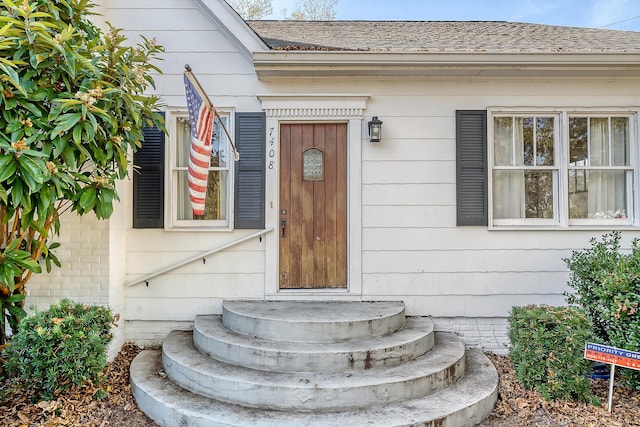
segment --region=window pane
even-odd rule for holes
[[[553,171],[525,171],[524,175],[525,181],[526,195],[525,200],[526,206],[525,210],[526,214],[526,218],[554,218],[553,175]]]
[[[514,137],[516,143],[516,147],[523,145],[523,164],[527,166],[534,166],[534,141],[533,118],[528,117],[526,118],[516,118],[516,133]],[[520,137],[522,141],[518,143]]]
[[[494,219],[519,219],[524,218],[524,171],[520,170],[495,170],[493,173],[493,215]]]
[[[177,128],[177,138],[176,145],[177,143],[176,154],[176,167],[188,167],[189,154],[190,142],[190,126],[186,117],[180,117],[176,120]]]
[[[208,180],[204,215],[194,217],[191,208],[188,190],[188,171],[178,171],[177,185],[178,209],[178,220],[227,220],[228,171],[210,171]]]
[[[320,181],[324,180],[324,156],[322,151],[318,149],[313,148],[305,151],[303,155],[303,180],[308,181]]]
[[[219,122],[218,118],[215,119],[210,166],[215,167],[227,168],[228,164],[228,139],[222,127]],[[191,127],[186,117],[180,117],[177,121],[177,146],[176,167],[188,167],[189,153],[191,140],[190,131]],[[228,123],[228,117],[222,117],[224,124]]]
[[[514,171],[496,170],[493,174],[493,219],[554,218],[553,171]]]
[[[612,166],[629,166],[629,119],[626,117],[611,117],[612,137]]]
[[[536,155],[535,166],[554,166],[554,118],[550,117],[537,117],[536,142]]]
[[[608,118],[591,118],[590,121],[589,131],[590,165],[593,166],[609,166],[609,133]]]
[[[494,163],[498,166],[509,166],[513,165],[513,119],[510,117],[496,117],[494,120]]]
[[[632,172],[622,171],[608,171],[602,170],[592,171],[570,171],[569,176],[570,181],[574,178],[580,179],[585,177],[577,173],[580,172],[586,174],[586,191],[574,192],[569,195],[569,202],[570,218],[581,219],[600,219],[627,218],[627,185],[626,174]]]
[[[571,194],[582,193],[587,191],[587,185],[586,180],[587,172],[584,170],[569,170],[569,192],[571,196]]]
[[[569,155],[570,159],[569,161],[571,166],[588,166],[588,131],[587,133],[588,122],[588,118],[577,118],[573,117],[569,119]]]
[[[218,167],[227,168],[229,160],[228,155],[228,148],[229,146],[227,137],[223,127],[221,125],[217,117],[214,124],[214,132],[212,146],[212,150],[211,167]],[[222,119],[224,124],[228,129],[228,117],[224,116]]]

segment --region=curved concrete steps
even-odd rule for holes
[[[277,372],[339,372],[353,370],[366,370],[399,365],[421,356],[432,349],[434,345],[433,321],[427,318],[407,318],[406,326],[392,334],[370,337],[354,341],[344,341],[325,343],[307,343],[266,340],[236,333],[224,327],[221,316],[197,316],[194,326],[193,338],[195,346],[198,350],[220,361],[253,369]]]
[[[352,426],[389,427],[412,426],[445,427],[458,427],[473,426],[481,421],[490,413],[497,398],[497,372],[489,360],[480,351],[468,351],[466,357],[466,376],[452,386],[437,393],[418,399],[354,411],[309,413],[292,411],[281,411],[249,408],[217,401],[187,391],[170,381],[162,372],[161,352],[156,350],[146,350],[136,357],[131,366],[132,390],[139,407],[161,426],[223,427],[339,427]]]
[[[238,333],[258,338],[292,342],[336,342],[346,340],[355,340],[372,336],[380,336],[392,333],[403,327],[405,323],[405,311],[403,302],[311,302],[271,301],[260,305],[253,301],[223,301],[223,324],[229,329]],[[297,310],[296,305],[305,308]]]
[[[448,426],[463,427],[475,425],[490,413],[496,400],[498,380],[496,369],[480,351],[466,351],[461,341],[453,334],[434,332],[430,318],[405,318],[403,303],[223,301],[223,316],[199,316],[195,321],[193,332],[173,331],[165,340],[162,351],[146,351],[135,357],[130,369],[132,389],[139,406],[145,413],[164,427],[219,426],[270,426],[287,427],[310,426]]]
[[[418,358],[397,366],[381,370],[368,370],[355,373],[351,372],[326,373],[298,372],[285,373],[254,370],[220,362],[197,351],[193,345],[192,334],[188,332],[174,331],[166,339],[163,346],[163,363],[166,374],[177,384],[193,392],[222,401],[246,406],[285,410],[318,411],[346,410],[419,398],[446,388],[464,375],[465,351],[463,344],[451,334],[437,333],[435,349]]]

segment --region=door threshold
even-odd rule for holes
[[[319,299],[317,297],[356,301],[361,300],[361,294],[350,293],[347,289],[343,290],[329,289],[315,289],[311,290],[299,289],[287,289],[285,290],[279,290],[277,293],[265,294],[266,299],[298,300],[307,299]]]

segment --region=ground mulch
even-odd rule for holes
[[[137,407],[133,398],[129,381],[129,367],[131,360],[142,350],[136,346],[126,343],[113,362],[109,363],[105,371],[105,381],[98,386],[90,385],[67,392],[52,401],[31,403],[32,396],[16,388],[15,384],[9,381],[0,382],[0,426],[15,427],[117,426],[130,427],[156,427],[155,423],[143,414]],[[613,409],[610,415],[607,410],[608,380],[593,380],[593,390],[603,403],[599,406],[573,401],[547,401],[536,392],[523,389],[517,381],[508,356],[488,354],[498,370],[500,379],[498,402],[493,412],[479,427],[551,426],[592,427],[623,427],[640,426],[640,391],[626,388],[616,384]]]
[[[613,404],[611,413],[607,411],[609,380],[592,380],[592,390],[602,403],[601,407],[575,401],[548,401],[534,391],[524,389],[517,380],[509,357],[487,354],[497,368],[500,380],[498,401],[492,414],[479,425],[479,427],[543,426],[598,427],[623,427],[640,426],[640,391],[623,387],[616,381],[614,388]]]
[[[31,403],[32,395],[16,388],[16,384],[6,381],[0,383],[0,426],[23,427],[61,427],[74,426],[101,427],[105,426],[140,427],[158,426],[139,410],[132,396],[129,378],[129,366],[134,357],[142,350],[133,344],[125,344],[112,363],[107,364],[104,374],[105,381],[98,386],[90,384],[64,393],[55,400]]]

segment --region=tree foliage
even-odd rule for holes
[[[287,17],[287,9],[281,11],[285,19],[295,20],[315,20],[319,21],[335,19],[337,14],[336,7],[339,0],[299,0],[296,4],[294,11]],[[264,18],[272,13],[272,0],[226,0],[244,20],[259,20]]]
[[[143,126],[152,122],[161,127],[163,118],[154,112],[159,108],[157,97],[142,95],[155,82],[149,73],[161,71],[151,63],[163,49],[153,40],[145,39],[136,46],[127,46],[120,30],[110,26],[104,33],[90,21],[92,5],[89,0],[25,0],[19,3],[3,0],[0,4],[0,322],[0,345],[5,341],[5,321],[15,330],[24,312],[25,286],[32,274],[41,272],[41,261],[49,271],[51,264],[61,265],[52,251],[59,245],[50,241],[59,231],[60,214],[72,210],[81,215],[92,211],[98,218],[108,218],[118,197],[115,188],[116,180],[124,178],[130,165],[129,153],[141,145]]]
[[[272,13],[272,0],[227,0],[229,3],[244,20],[259,20]]]
[[[297,4],[296,8],[292,13],[290,19],[297,20],[326,21],[335,19],[337,14],[336,7],[339,0],[300,0]]]

